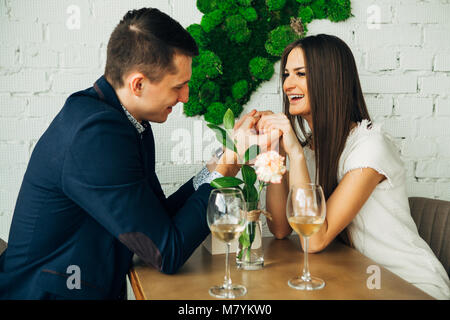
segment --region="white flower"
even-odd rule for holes
[[[265,182],[276,183],[281,183],[282,175],[286,172],[286,168],[284,165],[284,157],[279,155],[276,151],[272,150],[261,154],[257,156],[254,166],[255,166],[258,179]]]

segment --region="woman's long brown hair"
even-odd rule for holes
[[[350,49],[344,41],[332,35],[319,34],[314,36],[309,36],[292,43],[285,48],[281,60],[281,70],[280,74],[284,74],[289,53],[295,48],[301,48],[304,55],[309,102],[311,108],[312,126],[312,133],[306,131],[304,124],[305,120],[300,116],[289,115],[289,101],[285,93],[283,96],[284,112],[290,120],[293,128],[296,128],[296,119],[303,137],[297,136],[302,146],[314,145],[316,170],[315,175],[315,181],[322,186],[326,199],[328,199],[337,186],[338,163],[353,123],[359,122],[364,119],[371,120],[364,99],[354,58]],[[352,243],[347,228],[340,235],[343,241],[352,246]],[[282,85],[286,77],[282,76]]]

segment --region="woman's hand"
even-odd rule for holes
[[[282,142],[280,145],[280,140],[282,140],[282,136],[281,132],[278,132],[279,137],[278,141],[272,141],[271,146],[271,150],[278,148],[279,155],[286,156],[286,153],[283,147]],[[261,116],[268,115],[272,115],[274,114],[272,111],[268,110],[264,111],[260,111],[256,112],[255,116],[258,116],[258,123],[256,124],[256,128],[259,133],[262,133],[262,129],[263,130],[260,123],[259,122],[259,118],[260,120]]]
[[[253,144],[257,144],[257,136],[255,128],[255,125],[259,119],[259,117],[255,117],[256,112],[253,108],[253,110],[239,119],[235,124],[233,131],[233,138],[236,143],[237,152],[240,157],[242,157],[247,149]]]
[[[284,113],[272,114],[274,113],[267,113],[262,115],[257,124],[257,128],[260,134],[269,134],[273,137],[274,132],[280,136],[281,140],[280,147],[286,152],[289,157],[291,157],[296,154],[303,154],[303,149],[297,138],[296,134],[291,125],[290,121]]]
[[[278,132],[274,131],[270,133],[264,134],[258,134],[255,126],[258,122],[263,114],[263,113],[253,110],[242,117],[239,121],[235,123],[233,137],[236,141],[236,145],[239,156],[242,157],[247,149],[251,146],[255,144],[259,146],[262,152],[266,152],[274,141],[278,141],[279,137]]]

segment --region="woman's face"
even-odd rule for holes
[[[294,48],[289,54],[287,60],[284,72],[283,92],[287,95],[289,102],[289,113],[292,115],[299,115],[303,117],[308,117],[311,113],[308,94],[306,74],[306,67],[302,49],[298,48]]]

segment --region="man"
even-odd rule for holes
[[[225,163],[223,155],[216,167],[205,168],[195,177],[187,182],[175,193],[166,199],[155,172],[155,146],[150,122],[164,123],[175,104],[188,101],[192,57],[198,55],[198,48],[189,33],[170,17],[156,9],[145,8],[128,12],[112,33],[108,45],[105,75],[99,78],[91,88],[72,94],[36,145],[25,173],[15,208],[7,249],[0,258],[0,299],[118,299],[123,297],[126,274],[130,268],[133,252],[149,264],[166,273],[175,273],[210,232],[206,222],[206,206],[211,189],[209,182],[216,177],[237,175],[238,165]],[[255,122],[249,118],[240,126],[250,128]],[[234,152],[226,151],[226,156],[235,157]]]

